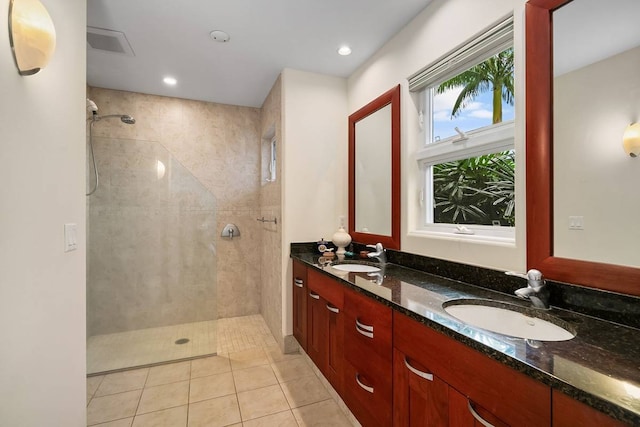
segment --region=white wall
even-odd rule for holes
[[[525,217],[524,124],[524,0],[434,0],[429,6],[384,46],[348,79],[348,114],[352,113],[397,84],[401,84],[401,126],[402,196],[401,247],[403,251],[498,269],[524,270],[526,265]],[[515,68],[516,122],[515,139],[516,153],[516,218],[517,228],[515,245],[490,245],[465,241],[459,238],[440,239],[411,235],[412,224],[417,222],[415,205],[418,199],[418,181],[417,164],[411,155],[420,143],[419,136],[417,100],[408,90],[407,78],[510,13],[514,14],[514,47],[516,58]]]
[[[640,79],[637,74],[640,61],[640,46],[617,55],[555,78],[554,85],[554,254],[561,257],[634,266],[640,266],[640,253],[637,249],[640,233],[635,217],[640,210],[640,199],[637,195],[637,184],[640,180],[640,159],[629,157],[622,148],[622,137],[627,124],[640,120]],[[569,230],[569,216],[583,216],[584,230]]]
[[[82,0],[43,0],[55,24],[57,33],[57,49],[49,66],[35,76],[19,77],[12,56],[5,19],[0,36],[0,272],[0,426],[86,426],[85,332],[85,53],[86,2]],[[76,223],[78,227],[78,251],[63,253],[63,223]],[[0,16],[7,17],[9,2],[5,1],[0,8]]]
[[[291,307],[291,262],[289,256],[290,242],[316,241],[323,237],[329,239],[339,226],[338,216],[348,214],[347,195],[348,120],[346,86],[346,79],[288,69],[282,72],[282,117],[283,123],[282,146],[283,159],[282,166],[282,211],[283,249],[282,263],[283,279],[282,307]],[[290,335],[292,331],[291,309],[283,309],[283,335]]]

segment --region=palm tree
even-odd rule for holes
[[[509,48],[462,73],[439,85],[436,90],[438,94],[454,88],[463,87],[453,107],[451,117],[455,117],[474,99],[481,93],[492,90],[493,118],[492,124],[502,122],[502,100],[512,106],[514,100],[513,71],[514,65],[513,48]]]

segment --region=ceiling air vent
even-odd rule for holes
[[[127,39],[124,33],[110,30],[92,27],[87,27],[87,42],[90,49],[103,51],[130,56],[135,56],[134,52]]]

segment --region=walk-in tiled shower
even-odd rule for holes
[[[213,195],[159,143],[152,141],[93,136],[93,146],[100,182],[98,189],[88,199],[87,302],[88,374],[216,353],[216,201]],[[126,126],[119,123],[108,123],[112,126]]]

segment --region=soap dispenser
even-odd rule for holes
[[[351,243],[352,239],[350,235],[346,231],[344,227],[344,216],[340,216],[340,226],[338,230],[334,233],[332,237],[332,241],[337,248],[336,255],[340,256],[344,256],[345,252],[346,252],[345,248]]]

